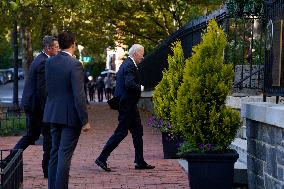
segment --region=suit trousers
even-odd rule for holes
[[[25,135],[19,140],[13,149],[22,149],[23,151],[30,145],[34,145],[36,140],[38,140],[41,133],[42,133],[43,137],[43,154],[42,167],[43,171],[46,176],[48,175],[48,165],[50,157],[51,143],[50,126],[42,122],[42,116],[38,115],[28,114],[26,114],[26,127],[27,131]],[[9,161],[12,157],[13,157],[14,153],[12,153],[5,159]]]
[[[118,119],[119,123],[114,133],[109,139],[105,145],[99,157],[97,158],[106,163],[108,156],[109,158],[110,154],[128,134],[128,130],[130,131],[132,135],[133,143],[135,150],[135,158],[134,163],[141,164],[145,163],[144,162],[143,151],[143,128],[141,124],[141,120],[137,106],[138,105],[131,106],[129,107],[128,101],[129,100],[125,99],[120,101],[119,114]]]
[[[73,153],[77,145],[78,140],[82,129],[75,128],[60,124],[51,124],[52,147],[50,158],[49,167],[48,185],[48,189],[68,189],[69,175],[71,160]]]

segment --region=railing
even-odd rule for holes
[[[185,58],[191,57],[192,51],[192,47],[200,43],[202,31],[205,29],[209,20],[214,18],[219,24],[223,25],[226,17],[226,9],[222,8],[213,12],[212,14],[205,16],[201,17],[198,19],[194,20],[188,24],[187,24],[168,37],[149,54],[146,56],[139,66],[139,71],[141,75],[147,75],[147,77],[142,77],[142,83],[145,87],[145,90],[152,90],[158,83],[162,78],[162,70],[168,67],[167,59],[169,54],[171,54],[171,44],[176,41],[180,39],[184,53]]]
[[[253,72],[249,75],[245,77],[239,81],[235,83],[234,84],[233,86],[237,88],[243,89],[241,88],[245,87],[243,85],[243,83],[249,79],[253,78],[251,77],[258,74],[259,74],[263,75],[264,69],[264,67],[261,68]]]
[[[253,89],[256,91],[263,91],[264,74],[265,44],[265,22],[263,16],[247,16],[246,15],[239,17],[227,17],[227,26],[226,30],[228,37],[229,44],[226,49],[225,58],[226,63],[234,64],[234,85],[235,91],[245,89]]]
[[[23,163],[22,150],[0,150],[0,163],[2,164],[3,161],[5,156],[10,153],[12,153],[14,154],[12,159],[8,162],[7,163],[5,167],[2,167],[1,165],[0,172],[0,189],[17,189],[22,188],[23,180]]]
[[[234,77],[234,83],[239,83],[235,86],[234,84],[235,90],[240,90],[246,88],[258,91],[263,91],[264,73],[263,69],[265,56],[264,48],[265,44],[265,33],[266,25],[264,15],[257,16],[253,16],[245,14],[236,16],[229,15],[225,6],[211,14],[192,21],[168,37],[149,54],[145,58],[139,66],[140,75],[147,75],[147,77],[143,77],[142,82],[145,87],[145,90],[152,90],[162,78],[162,70],[168,67],[167,58],[169,53],[171,55],[170,47],[172,43],[177,40],[181,40],[185,58],[191,57],[192,51],[192,47],[200,43],[202,32],[206,29],[208,21],[213,18],[225,29],[228,37],[228,45],[225,52],[225,63],[229,63],[234,65],[235,76]]]
[[[25,115],[22,109],[16,109],[12,107],[1,107],[0,105],[0,136],[9,135],[16,135],[20,133],[21,131],[25,129]]]

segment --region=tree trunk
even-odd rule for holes
[[[28,27],[21,27],[20,30],[21,51],[22,57],[22,64],[25,74],[25,79],[26,81],[28,77],[30,64],[32,63],[33,59],[32,42],[31,32],[30,31]]]

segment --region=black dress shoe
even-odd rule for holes
[[[111,170],[111,169],[107,167],[107,163],[99,160],[100,159],[96,159],[95,163],[104,170],[108,172],[112,171]]]
[[[140,169],[138,170],[147,169],[153,169],[156,167],[151,165],[150,165],[146,163],[142,163],[144,164],[137,164],[135,165],[135,169]]]

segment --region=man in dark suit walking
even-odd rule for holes
[[[44,116],[43,121],[50,124],[52,140],[52,148],[50,158],[49,166],[48,189],[68,189],[69,173],[72,156],[80,136],[81,130],[86,131],[90,129],[86,107],[86,96],[84,90],[84,77],[82,64],[77,59],[73,57],[76,47],[75,34],[68,32],[63,32],[58,35],[58,39],[59,45],[62,50],[55,56],[49,59],[46,63],[46,72],[47,92],[48,94],[44,112]]]
[[[50,130],[49,126],[42,122],[44,108],[47,94],[46,93],[45,68],[46,61],[49,57],[57,54],[59,49],[58,42],[56,38],[52,36],[45,36],[43,39],[43,49],[41,53],[35,58],[30,67],[29,72],[29,76],[25,83],[24,90],[22,96],[21,104],[26,114],[26,122],[27,132],[17,143],[13,149],[21,149],[25,150],[29,145],[33,145],[42,132],[43,138],[43,154],[42,167],[45,179],[48,177],[48,166],[50,155],[51,145],[51,141]],[[5,158],[5,162],[9,162],[15,152],[12,151],[10,155]]]
[[[117,76],[116,87],[115,92],[115,96],[120,98],[119,107],[119,114],[118,119],[119,123],[113,135],[109,139],[105,145],[100,155],[96,160],[95,163],[105,171],[112,171],[107,165],[107,159],[110,155],[110,154],[128,134],[128,129],[132,135],[135,152],[135,169],[151,169],[155,168],[155,167],[146,163],[143,156],[143,128],[141,124],[140,116],[137,108],[137,104],[141,94],[141,90],[140,79],[137,66],[142,60],[144,55],[144,47],[138,44],[134,44],[129,50],[129,56],[123,63],[120,67]]]

